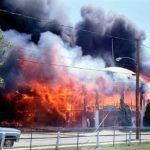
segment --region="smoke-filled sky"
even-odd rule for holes
[[[47,20],[47,22],[43,21],[38,21],[33,19],[15,15],[0,11],[0,24],[5,33],[6,38],[14,42],[16,47],[25,48],[24,52],[28,55],[31,54],[35,56],[40,54],[47,55],[48,51],[44,53],[40,52],[44,49],[35,52],[35,49],[40,49],[39,46],[44,44],[48,49],[47,45],[49,45],[49,49],[51,49],[52,45],[50,41],[55,41],[57,46],[57,41],[61,41],[62,45],[59,51],[59,57],[66,57],[63,63],[59,58],[59,63],[66,65],[72,65],[84,68],[102,69],[102,68],[110,66],[115,66],[115,61],[112,56],[112,39],[106,35],[112,35],[116,37],[124,38],[133,41],[133,42],[126,41],[118,39],[113,39],[114,58],[116,58],[120,56],[125,57],[123,56],[135,58],[135,50],[136,48],[134,40],[140,38],[142,43],[145,38],[145,32],[129,18],[125,17],[126,14],[120,15],[115,9],[114,11],[109,9],[111,3],[109,4],[107,9],[105,10],[102,4],[97,1],[89,1],[71,2],[59,0],[15,0],[11,1],[7,0],[0,0],[0,8],[9,11],[14,12],[35,18],[38,18],[38,20]],[[87,79],[96,78],[93,76],[79,71],[75,73],[80,79],[87,78]],[[134,69],[134,62],[125,61],[121,63],[123,63],[125,68]],[[12,79],[16,73],[16,71],[10,71],[8,78]],[[149,64],[146,64],[147,69],[144,73],[149,74]],[[50,52],[54,54],[52,55],[57,55],[57,48]],[[142,52],[142,56],[147,59],[149,55]],[[64,26],[73,26],[73,29],[66,27]],[[41,38],[42,40],[44,36],[45,41],[41,42]],[[116,8],[120,6],[121,5],[116,5]],[[125,2],[121,4],[124,6]],[[22,40],[26,42],[19,42]],[[68,59],[71,59],[69,63]],[[80,14],[80,17],[77,15]],[[7,31],[12,30],[14,31]]]
[[[149,26],[150,10],[149,11],[150,1],[148,0],[109,0],[71,0],[73,1],[67,0],[60,0],[63,4],[64,2],[66,6],[70,12],[69,14],[72,21],[75,23],[81,20],[80,9],[83,5],[90,5],[94,6],[99,7],[105,10],[105,11],[113,13],[114,12],[121,15],[125,16],[133,22],[136,26],[145,31],[146,35],[146,40],[143,42],[147,45],[150,46],[150,30]]]

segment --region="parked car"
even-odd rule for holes
[[[12,128],[8,128],[0,127],[0,142],[1,144],[3,137],[4,139],[4,141],[3,146],[6,147],[11,147],[15,144],[13,143],[19,141],[21,133],[21,131],[17,129]]]

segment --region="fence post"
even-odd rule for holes
[[[129,133],[129,137],[128,146],[132,145],[131,144],[131,139],[132,131],[130,129]]]
[[[113,139],[113,147],[115,143],[115,128],[114,126],[114,130]]]
[[[141,137],[142,135],[141,131],[140,130],[140,145],[142,141]]]
[[[60,131],[57,132],[57,137],[56,146],[55,150],[58,150],[59,148],[60,135]]]
[[[0,146],[0,150],[4,150],[3,149],[5,138],[5,134],[2,133],[2,136]]]
[[[98,149],[99,145],[99,130],[97,130],[97,135],[96,146]]]
[[[79,130],[77,133],[77,150],[79,149]]]
[[[31,131],[30,142],[30,150],[32,149],[32,129],[31,127]]]
[[[127,144],[127,126],[126,128],[126,146]]]

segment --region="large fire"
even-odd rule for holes
[[[96,85],[104,85],[102,88],[97,88],[97,92],[99,97],[99,108],[102,109],[106,105],[115,105],[116,107],[120,107],[120,89],[124,89],[124,101],[131,107],[129,108],[135,109],[135,91],[130,91],[129,87],[125,87],[122,83],[117,84],[117,85],[108,81],[103,77],[99,77],[96,82],[96,84],[90,83],[84,83],[68,72],[68,68],[62,66],[48,65],[51,64],[58,64],[60,63],[57,57],[49,57],[50,63],[39,61],[30,57],[21,55],[18,62],[20,69],[22,73],[19,77],[16,84],[17,85],[16,89],[3,93],[3,99],[5,99],[7,105],[10,105],[11,109],[9,108],[10,114],[11,112],[11,117],[8,117],[6,121],[18,122],[21,125],[28,125],[36,123],[43,125],[52,125],[57,126],[65,124],[72,122],[77,122],[85,111],[90,111],[94,112],[95,107],[96,91]],[[113,86],[114,90],[109,93],[105,93],[102,89],[104,88],[108,88]]]

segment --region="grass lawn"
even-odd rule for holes
[[[150,142],[146,142],[148,143],[137,144],[133,144],[130,146],[128,146],[124,144],[119,144],[114,146],[114,148],[112,145],[108,146],[110,145],[106,146],[101,146],[98,148],[90,146],[84,147],[79,147],[79,150],[150,150]],[[61,148],[61,150],[77,150],[76,146],[75,148]]]
[[[124,145],[120,145],[113,147],[108,147],[110,146],[101,148],[101,150],[150,150],[150,143],[146,143],[144,144],[135,144],[130,146]]]
[[[150,150],[150,142],[144,142],[140,144],[138,143],[132,143],[131,146],[129,146],[125,144],[117,144],[113,147],[112,145],[100,145],[99,148],[96,148],[96,146],[82,146],[80,145],[78,149],[79,150]],[[53,148],[45,145],[45,146],[32,147],[32,150],[54,150],[55,148],[54,149],[55,145]],[[65,148],[59,147],[59,150],[77,150],[77,147],[63,147]],[[19,147],[21,148],[18,147],[17,149],[15,148],[11,148],[15,150],[20,150],[23,148],[23,150],[29,150],[29,147]],[[9,148],[4,148],[4,149],[8,150],[12,150]]]

